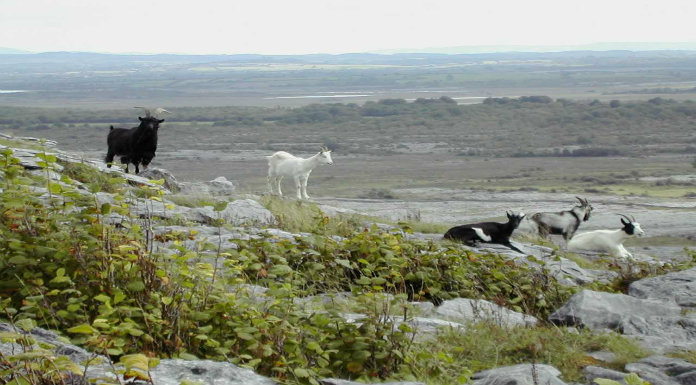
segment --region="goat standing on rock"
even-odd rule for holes
[[[566,243],[571,239],[582,222],[589,220],[593,208],[586,199],[576,197],[579,201],[581,205],[577,205],[570,210],[558,212],[541,212],[534,214],[531,218],[538,226],[539,235],[543,238],[547,238],[549,234],[562,235]]]
[[[164,120],[153,117],[148,109],[143,108],[146,114],[145,118],[139,117],[140,125],[129,129],[110,127],[110,131],[107,138],[108,149],[105,161],[109,169],[115,156],[121,156],[121,163],[126,164],[126,173],[129,172],[128,164],[132,162],[135,166],[135,174],[139,173],[139,166],[141,163],[145,169],[155,156],[158,138],[158,130],[159,126]],[[162,108],[156,108],[155,113],[169,112]]]
[[[276,193],[274,187],[277,187],[277,195],[282,197],[281,184],[283,177],[287,176],[293,178],[297,192],[297,200],[310,199],[307,193],[307,180],[312,170],[317,166],[321,164],[327,164],[332,165],[331,151],[324,147],[322,147],[321,151],[313,156],[305,159],[297,157],[285,151],[279,151],[270,156],[267,156],[269,168],[268,171],[268,184],[271,195]]]
[[[525,253],[510,243],[510,236],[519,225],[525,215],[524,213],[515,214],[508,212],[506,214],[508,219],[508,223],[486,222],[456,226],[450,229],[445,234],[443,238],[461,241],[470,246],[476,246],[478,242],[501,244],[517,252],[524,254]]]
[[[617,257],[626,258],[633,258],[631,253],[624,248],[623,243],[626,239],[635,236],[643,236],[644,232],[635,218],[620,214],[622,216],[621,221],[623,225],[622,229],[610,230],[606,229],[596,230],[578,234],[569,241],[567,246],[569,250],[590,250],[607,252]]]

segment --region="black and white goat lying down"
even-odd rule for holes
[[[478,242],[501,244],[513,250],[524,254],[525,253],[510,243],[510,237],[513,232],[519,225],[525,215],[524,213],[515,214],[510,212],[506,212],[508,220],[508,223],[487,222],[468,224],[457,226],[450,229],[445,233],[444,238],[448,239],[461,241],[470,246],[476,246]]]
[[[575,197],[579,200],[580,204],[573,207],[572,209],[558,212],[540,212],[532,215],[531,220],[535,222],[538,226],[539,235],[543,238],[547,238],[549,234],[562,235],[566,243],[571,239],[582,222],[589,220],[592,212],[593,208],[585,198]]]
[[[626,239],[636,236],[643,236],[644,232],[635,218],[620,214],[624,218],[621,218],[622,228],[613,230],[605,229],[586,232],[578,234],[571,238],[567,245],[568,250],[589,250],[606,252],[616,257],[627,258],[633,258],[632,254],[624,248],[623,243]]]

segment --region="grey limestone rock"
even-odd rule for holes
[[[554,385],[563,385],[566,383],[558,378],[562,373],[552,366],[541,364],[534,365],[530,364],[521,364],[512,366],[496,368],[480,372],[474,374],[473,379],[473,385],[533,385],[537,384]],[[536,372],[537,382],[534,378],[534,372]]]
[[[433,315],[443,319],[459,322],[470,322],[491,321],[502,326],[516,326],[520,325],[525,326],[535,325],[539,322],[535,317],[516,312],[506,308],[497,305],[489,301],[459,298],[445,301],[433,311]]]
[[[209,224],[218,218],[225,220],[228,224],[241,225],[249,224],[260,225],[267,225],[275,223],[276,219],[272,213],[255,200],[249,199],[231,201],[224,210],[218,212],[211,206],[207,206],[199,208],[191,209],[188,215],[189,219],[200,223]]]
[[[180,193],[194,195],[203,195],[226,196],[233,195],[237,189],[234,183],[228,180],[223,175],[207,182],[187,182],[179,184],[180,189]]]
[[[624,383],[623,380],[628,373],[618,371],[597,366],[588,366],[583,368],[583,372],[588,383],[593,383],[594,379],[599,378],[603,378],[618,381]]]
[[[696,267],[690,269],[666,274],[660,276],[642,279],[632,283],[629,287],[628,294],[635,297],[662,300],[672,301],[681,306],[688,307],[696,307]]]
[[[319,381],[324,385],[372,385],[368,383],[350,381],[348,380],[336,379],[330,378],[332,379],[323,379]],[[424,383],[418,382],[386,382],[384,383],[380,382],[373,384],[386,385],[425,385]]]
[[[239,367],[231,363],[206,360],[199,360],[193,361],[177,359],[163,359],[151,372],[153,383],[160,385],[179,385],[183,380],[198,381],[207,385],[274,385],[277,383],[267,378],[259,375],[248,369]]]
[[[633,363],[625,365],[625,370],[632,373],[636,373],[640,378],[649,382],[653,385],[680,385],[679,381],[671,377],[652,366],[644,363]]]
[[[682,359],[660,355],[652,355],[641,360],[640,363],[651,366],[664,373],[670,376],[676,376],[689,373],[693,373],[696,374],[696,364],[694,364]]]
[[[553,313],[550,317],[551,321],[558,324],[577,326],[582,326],[592,329],[619,329],[622,325],[622,321],[630,316],[640,318],[655,316],[680,316],[681,308],[675,304],[655,300],[641,299],[622,294],[617,294],[585,290],[572,296],[567,303]]]
[[[692,314],[688,314],[685,316],[660,316],[642,317],[630,316],[624,319],[621,323],[621,328],[624,334],[638,337],[646,347],[656,352],[667,352],[677,350],[696,350],[696,315]]]
[[[276,385],[274,381],[255,373],[249,369],[239,367],[231,363],[202,360],[163,359],[150,373],[155,384],[162,385],[179,385],[183,380],[198,381],[204,384],[221,385]],[[93,362],[88,366],[86,378],[95,380],[101,378],[114,378],[113,371],[106,358],[88,352],[81,348],[62,341],[54,332],[39,328],[35,328],[28,334],[38,342],[55,346],[52,350],[58,355],[66,356],[74,362],[80,365],[96,357],[101,358],[101,363]],[[13,344],[0,342],[0,351],[4,354],[13,354],[22,350]],[[6,323],[0,323],[0,331],[7,331],[16,332],[12,326]]]
[[[163,178],[164,182],[163,186],[169,190],[173,192],[179,192],[181,189],[181,184],[177,181],[175,177],[172,173],[165,169],[152,167],[146,169],[139,174],[139,176],[153,180],[159,180]]]

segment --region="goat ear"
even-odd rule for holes
[[[158,123],[162,123],[166,120],[164,119],[160,119],[159,118]]]
[[[143,118],[139,116],[138,118],[142,123],[143,119]]]
[[[629,222],[626,221],[622,218],[620,219],[622,224],[625,225],[627,225]]]

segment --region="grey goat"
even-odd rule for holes
[[[543,238],[547,238],[549,234],[562,235],[566,243],[571,239],[582,222],[589,220],[593,208],[585,198],[575,197],[579,200],[580,204],[575,206],[570,210],[555,212],[540,212],[532,215],[531,220],[535,222],[538,226],[539,235]]]

